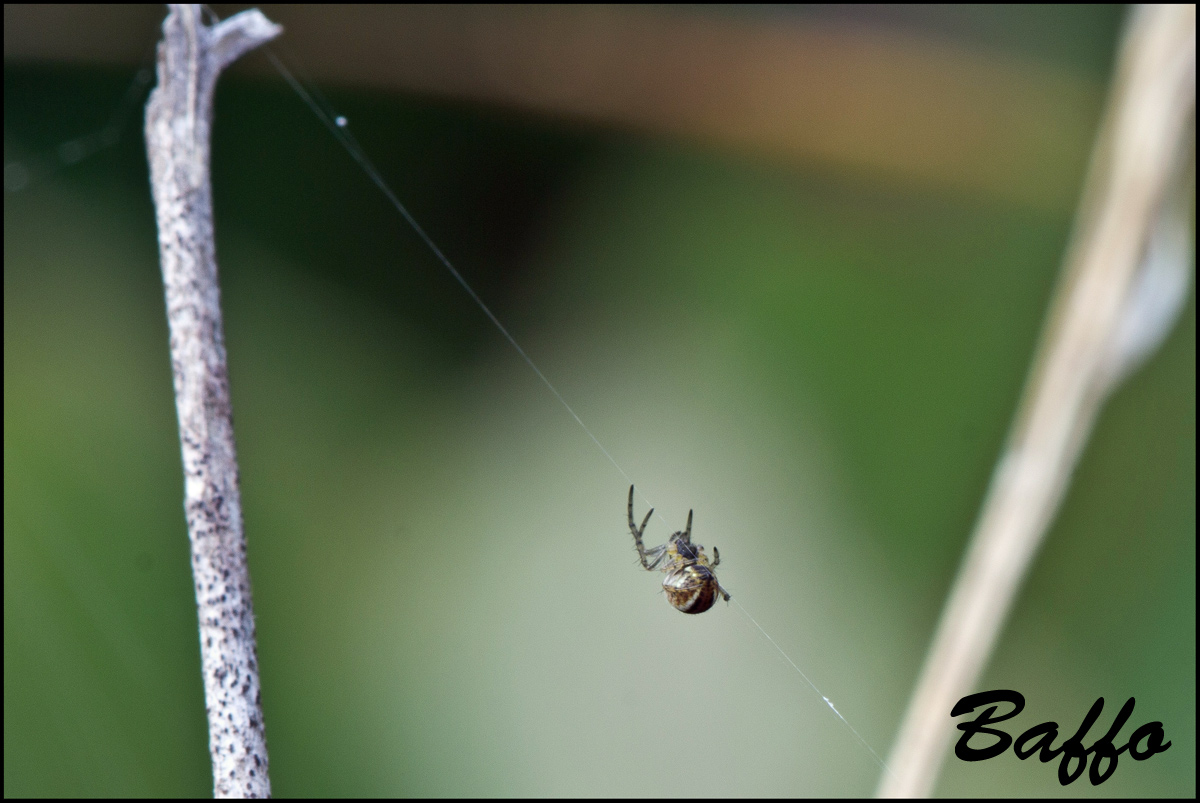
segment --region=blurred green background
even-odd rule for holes
[[[665,604],[657,576],[640,571],[624,518],[628,484],[282,80],[264,72],[222,79],[212,155],[216,226],[273,789],[291,795],[867,795],[879,767],[734,604],[687,618]],[[887,754],[1012,415],[1065,247],[1073,210],[763,154],[446,96],[333,85],[322,87],[400,197],[658,510],[646,538],[657,545],[695,509],[694,538],[722,552],[721,581],[882,756]],[[212,793],[166,330],[137,100],[118,143],[76,162],[56,145],[105,124],[137,66],[11,61],[5,61],[4,368],[4,789],[6,796],[200,796]],[[1029,702],[1013,731],[1052,719],[1069,735],[1098,696],[1107,700],[1097,737],[1129,695],[1138,702],[1129,726],[1161,719],[1173,748],[1142,763],[1124,759],[1107,784],[1058,786],[1055,766],[1004,756],[973,765],[947,760],[941,795],[1195,796],[1195,290],[1168,341],[1107,405],[979,689],[1016,688]],[[885,37],[902,25],[1056,67],[1105,88],[1122,12],[1085,7],[1047,12],[990,9],[973,16],[837,20]],[[1091,142],[1074,141],[1079,181]],[[820,22],[821,9],[797,14],[796,25]]]

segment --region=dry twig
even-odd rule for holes
[[[1007,445],[996,466],[989,491],[888,764],[895,774],[882,778],[879,796],[924,796],[931,793],[954,728],[949,712],[956,701],[972,690],[996,642],[1020,584],[1062,500],[1075,465],[1105,399],[1132,368],[1157,347],[1175,319],[1188,283],[1190,226],[1178,216],[1180,183],[1195,179],[1187,142],[1194,142],[1195,74],[1195,5],[1136,7],[1132,12],[1104,122],[1095,149],[1064,272]]]
[[[282,29],[253,9],[210,27],[203,25],[199,5],[173,5],[163,25],[164,36],[158,50],[158,85],[147,102],[145,128],[170,334],[170,347],[185,478],[185,506],[196,595],[215,794],[219,797],[266,797],[270,792],[249,575],[247,566],[213,232],[209,156],[213,93],[219,72],[245,52],[278,36]]]

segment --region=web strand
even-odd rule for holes
[[[600,451],[631,486],[635,484],[628,473],[620,465],[512,335],[398,198],[348,129],[345,118],[328,114],[268,47],[264,53],[292,88],[328,128],[435,256],[465,291],[576,422]],[[638,494],[649,507],[655,507],[643,494]]]
[[[144,98],[153,79],[155,44],[141,58],[139,66],[119,101],[114,107],[104,125],[91,131],[60,142],[53,148],[4,161],[4,188],[6,193],[20,192],[48,178],[62,169],[88,159],[101,151],[116,146],[122,139],[132,112]]]
[[[619,464],[512,335],[415,219],[385,181],[349,130],[345,118],[327,111],[314,97],[315,91],[309,93],[268,47],[263,49],[266,55],[285,80],[331,132],[431,251],[578,424],[594,444],[630,485],[635,485],[630,476]],[[732,599],[742,613],[762,634],[804,681],[825,703],[832,712],[885,772],[892,776],[891,770],[868,743],[798,666],[737,599]],[[642,493],[637,494],[650,507],[655,507]],[[666,522],[656,508],[656,516]]]
[[[837,709],[832,701],[822,693],[819,689],[757,621],[741,604],[735,597],[731,600],[798,674],[807,684],[826,704],[830,709],[850,731],[858,741],[870,754],[878,765],[889,775],[895,777],[887,765],[878,755],[869,744]]]

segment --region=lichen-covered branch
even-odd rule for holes
[[[216,797],[266,797],[270,790],[249,574],[247,565],[214,242],[209,161],[214,86],[221,70],[242,54],[276,37],[282,29],[253,9],[210,27],[203,24],[199,5],[171,5],[157,57],[158,84],[147,102],[145,130],[170,336],[170,348],[185,481],[185,505],[196,597],[215,792]]]

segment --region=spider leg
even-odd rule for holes
[[[653,508],[648,512],[640,528],[636,526],[633,514],[634,486],[631,485],[628,501],[628,520],[629,526],[634,535],[639,538],[644,531],[649,519],[653,512]]]
[[[692,526],[693,511],[689,509],[689,513],[685,530],[682,534],[682,541],[685,543],[690,544],[690,534]]]
[[[720,560],[718,550],[714,545],[713,550],[713,559],[710,565],[713,569],[718,565]]]
[[[635,524],[633,513],[634,486],[631,485],[628,503],[628,523],[636,545],[642,565],[648,570],[655,568],[661,561],[665,553],[665,546],[646,551],[642,540],[642,536],[650,518],[654,511],[652,507],[647,513],[640,527]],[[650,564],[647,559],[649,555],[654,561]]]
[[[645,551],[642,555],[642,565],[648,570],[654,570],[658,568],[663,561],[667,558],[669,553],[667,545],[662,545]]]

